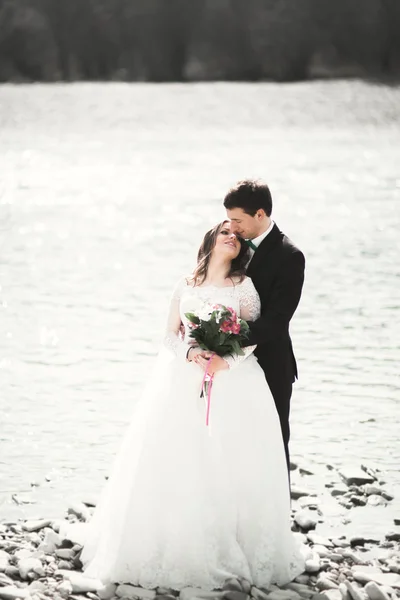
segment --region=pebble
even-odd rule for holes
[[[373,494],[368,496],[368,505],[375,506],[385,505],[387,504],[387,500],[381,495],[380,495]]]
[[[321,595],[329,600],[342,600],[342,596],[340,590],[338,589],[328,589],[330,590],[323,591]]]
[[[338,585],[333,581],[329,578],[324,575],[320,575],[316,583],[316,587],[321,591],[323,591],[333,589],[338,589]]]
[[[344,583],[347,589],[352,600],[365,600],[365,596],[362,590],[352,583],[347,580]]]
[[[305,571],[308,573],[316,573],[320,571],[321,567],[321,563],[319,555],[315,553],[314,552],[313,556],[305,561]]]
[[[365,587],[365,590],[370,600],[390,600],[390,598],[386,592],[374,582],[370,581]]]
[[[312,544],[316,544],[329,548],[333,547],[333,542],[329,539],[320,535],[313,531],[307,534],[307,538]]]
[[[74,593],[78,593],[95,592],[99,589],[103,588],[103,584],[100,580],[88,578],[83,574],[79,572],[75,571],[62,570],[58,569],[55,573],[55,575],[62,575],[64,579],[68,580],[72,585],[72,589]]]
[[[310,598],[316,593],[310,587],[304,584],[293,582],[290,583],[284,586],[284,589],[288,589],[292,590],[296,592],[303,598]]]
[[[6,586],[0,588],[0,597],[4,600],[17,600],[21,599],[22,600],[26,598],[30,598],[30,594],[28,589],[26,588],[23,589],[12,586]]]
[[[20,576],[23,580],[27,580],[29,575],[29,577],[33,578],[33,574],[36,573],[41,576],[44,576],[44,574],[41,561],[37,558],[31,557],[26,557],[20,559],[18,563],[18,568]]]
[[[295,485],[291,485],[291,497],[294,501],[302,497],[312,495],[312,492],[308,490]]]
[[[344,481],[348,485],[355,485],[360,486],[366,484],[372,483],[376,480],[364,471],[357,468],[342,468],[339,472],[339,474]]]
[[[395,541],[400,542],[400,532],[390,532],[384,537],[389,541]]]
[[[350,595],[347,587],[344,582],[341,582],[339,585],[339,590],[341,594],[342,598],[342,600],[351,600],[351,596]]]
[[[124,598],[131,599],[139,598],[145,600],[151,600],[155,598],[156,594],[155,590],[148,590],[130,585],[131,584],[122,584],[117,587],[116,592],[116,596],[120,598]],[[195,587],[190,589],[196,589]]]
[[[336,484],[334,488],[331,490],[331,494],[333,497],[342,496],[348,492],[348,487],[343,484]]]
[[[49,520],[38,520],[34,521],[26,521],[22,526],[22,528],[26,531],[30,532],[34,532],[49,526],[52,522]]]
[[[304,509],[297,512],[294,519],[297,525],[303,530],[308,531],[315,528],[317,524],[318,520],[311,511]]]

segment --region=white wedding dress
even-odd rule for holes
[[[267,588],[272,583],[285,584],[304,571],[304,558],[290,528],[290,502],[285,457],[278,415],[262,370],[253,354],[254,347],[246,349],[246,356],[230,360],[231,369],[216,373],[211,398],[210,422],[207,428],[205,404],[199,393],[204,372],[198,365],[184,360],[190,338],[181,341],[179,334],[181,321],[186,324],[185,313],[197,309],[205,302],[225,304],[234,308],[246,319],[254,320],[260,313],[259,298],[250,278],[233,287],[192,287],[182,280],[173,293],[165,343],[138,404],[94,514],[87,528],[83,551],[81,557],[86,575],[106,581],[130,583],[152,589],[161,586],[178,590],[190,585],[209,590],[220,588],[228,577],[243,577],[259,587]]]

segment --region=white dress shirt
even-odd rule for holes
[[[266,231],[264,232],[259,236],[251,240],[252,243],[258,248],[261,243],[267,236],[271,231],[273,228],[274,224],[275,224],[273,220],[271,218],[271,222],[270,225]],[[250,253],[250,255],[249,264],[255,252],[251,247],[249,247]]]

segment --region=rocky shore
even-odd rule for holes
[[[318,531],[325,520],[324,503],[318,495],[292,483],[292,528],[299,540],[310,546],[310,556],[306,563],[304,573],[282,588],[259,589],[242,579],[227,580],[223,589],[212,593],[193,588],[187,588],[179,592],[167,589],[148,590],[124,583],[104,586],[100,581],[85,578],[80,560],[81,546],[73,541],[59,535],[63,520],[44,519],[34,520],[4,521],[0,523],[0,600],[85,600],[154,600],[183,600],[221,598],[233,600],[394,600],[400,597],[400,519],[394,519],[392,531],[388,531],[383,538],[356,536],[350,537],[343,533],[327,536]],[[352,509],[371,506],[379,508],[392,502],[394,496],[388,492],[379,474],[363,466],[361,469],[345,469],[337,472],[331,483],[325,484],[331,498],[351,515]],[[92,501],[71,504],[65,517],[69,522],[89,520],[94,508]],[[305,475],[312,474],[292,463],[292,469]]]

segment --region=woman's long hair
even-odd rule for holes
[[[200,286],[206,279],[211,256],[213,250],[218,236],[224,227],[230,221],[225,220],[208,231],[205,235],[198,252],[197,259],[197,264],[190,281],[195,286]],[[230,269],[228,275],[229,278],[238,277],[240,281],[243,281],[249,257],[249,248],[243,239],[237,238],[240,243],[240,250],[238,256],[232,260]]]

